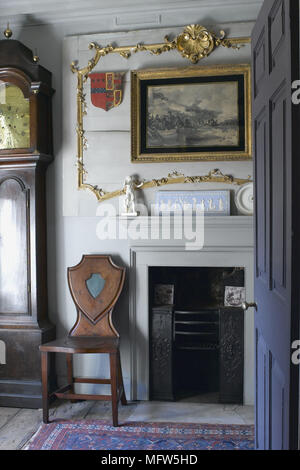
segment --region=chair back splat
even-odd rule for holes
[[[68,282],[71,294],[77,310],[77,318],[76,322],[70,331],[68,336],[96,336],[118,338],[119,334],[113,325],[112,316],[113,309],[121,293],[124,284],[125,276],[125,268],[116,266],[109,255],[83,255],[80,263],[75,266],[68,268]]]

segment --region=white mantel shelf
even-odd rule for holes
[[[254,240],[254,221],[252,216],[206,216],[204,219],[204,249],[215,247],[242,247],[253,248]],[[130,247],[165,246],[165,245],[174,246],[182,246],[187,242],[183,236],[182,240],[168,239],[168,234],[169,228],[168,224],[164,225],[165,222],[163,217],[144,217],[140,216],[133,219],[129,219],[122,217],[118,217],[118,222],[129,226],[132,222],[137,225],[141,233],[150,234],[150,228],[155,229],[161,229],[161,235],[159,239],[152,239],[150,235],[148,238],[134,240],[130,240]],[[184,227],[195,230],[195,222],[194,218],[185,220],[174,217],[170,217],[170,229],[171,233],[178,227]]]
[[[236,226],[247,226],[249,227],[253,225],[253,216],[205,216],[205,224],[213,226],[222,225],[230,225],[234,224]],[[115,218],[120,221],[129,220],[129,221],[134,220],[139,221],[143,225],[148,225],[151,223],[161,223],[163,216],[149,216],[127,217],[121,215]],[[176,223],[179,219],[175,216],[175,217],[171,216],[170,219]]]

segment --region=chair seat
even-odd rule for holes
[[[119,348],[119,338],[104,337],[92,336],[83,336],[73,337],[70,336],[59,339],[40,345],[39,349],[43,352],[54,352],[69,353],[73,354],[78,353],[110,353],[117,352]]]

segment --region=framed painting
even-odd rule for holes
[[[133,162],[196,161],[251,160],[251,98],[250,65],[226,65],[227,66],[192,67],[181,69],[163,69],[132,71],[131,76],[131,158]]]

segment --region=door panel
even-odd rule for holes
[[[253,122],[254,146],[253,150],[256,183],[255,200],[256,253],[255,258],[255,298],[258,308],[255,314],[256,346],[256,444],[258,449],[281,449],[296,448],[297,444],[297,416],[299,395],[298,368],[291,363],[291,344],[299,335],[299,269],[296,256],[299,252],[300,237],[298,208],[294,202],[300,199],[299,183],[300,179],[299,150],[299,111],[291,102],[292,81],[299,79],[299,3],[292,0],[265,0],[252,34],[253,94]]]
[[[271,218],[272,238],[271,236],[272,248],[272,288],[278,294],[287,299],[287,290],[290,286],[287,283],[287,263],[289,259],[287,251],[289,247],[287,229],[287,223],[289,218],[290,206],[291,201],[287,193],[287,179],[290,173],[290,162],[287,153],[288,134],[287,123],[289,120],[287,116],[288,105],[287,96],[290,101],[290,90],[287,90],[287,84],[283,83],[278,87],[270,101],[270,117],[271,123],[270,127],[271,141],[270,158],[271,156],[272,188],[272,197]]]
[[[256,449],[263,449],[267,448],[268,436],[267,418],[268,408],[267,397],[268,393],[267,384],[267,364],[268,366],[267,357],[267,348],[262,336],[258,334],[258,330],[256,330],[256,384],[260,383],[259,384],[260,388],[260,400],[256,400],[257,404],[256,409],[256,423],[259,419],[260,426],[256,426]]]
[[[269,448],[278,449],[284,449],[285,433],[285,424],[287,420],[285,414],[286,413],[285,400],[289,398],[285,396],[286,388],[284,374],[275,358],[273,357],[271,352],[269,352],[269,391],[270,395],[269,397],[270,415],[272,416],[270,429],[269,442]]]
[[[252,52],[252,65],[253,71],[254,96],[255,98],[260,91],[260,86],[262,83],[265,76],[266,70],[266,47],[265,28],[263,27],[259,38],[258,39]]]
[[[267,218],[267,208],[269,204],[268,195],[269,195],[268,188],[269,182],[267,177],[269,172],[269,163],[267,159],[267,144],[266,140],[267,134],[267,125],[266,121],[267,117],[266,109],[265,106],[255,121],[255,143],[257,150],[257,162],[256,169],[262,181],[262,184],[256,188],[256,199],[261,202],[257,208],[257,219],[260,229],[256,234],[256,244],[257,248],[256,253],[256,276],[266,283],[269,284],[269,269],[270,261],[269,253],[267,249],[268,229],[266,222]]]
[[[285,41],[285,1],[279,1],[273,2],[273,6],[271,10],[269,15],[269,19],[270,53],[270,71],[277,66],[277,57],[280,62],[280,54],[284,53]]]

